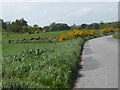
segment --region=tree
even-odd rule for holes
[[[70,28],[67,24],[61,23],[57,23],[53,22],[53,23],[49,25],[49,31],[59,31],[66,30],[70,30]]]
[[[87,24],[82,24],[79,28],[79,30],[84,29],[86,28]]]
[[[39,26],[36,24],[34,25],[33,26],[34,31],[35,30],[39,30]]]
[[[43,30],[43,28],[41,27],[39,27],[39,30]]]
[[[100,28],[98,24],[97,23],[93,23],[92,26],[93,29],[99,29]]]
[[[19,20],[18,19],[18,23],[22,26],[28,26],[27,21],[23,20],[25,19],[23,18]]]
[[[88,28],[90,29],[88,30],[95,29],[100,29],[100,28],[99,24],[95,23],[91,23],[93,24],[90,24]]]
[[[29,32],[30,30],[29,26],[23,26],[23,28],[22,32]]]
[[[105,23],[101,21],[99,25],[100,26],[100,30],[101,29],[105,28]]]
[[[56,31],[57,29],[56,23],[54,22],[49,25],[49,30],[52,31]]]
[[[11,21],[7,21],[5,22],[6,24],[7,29],[5,30],[10,30]]]
[[[78,30],[79,28],[75,25],[77,24],[73,24],[70,28],[72,30]]]
[[[67,24],[57,23],[56,25],[56,29],[57,31],[70,30],[70,28]]]
[[[23,18],[19,20],[18,19],[14,22],[12,22],[10,26],[10,30],[14,32],[20,32],[23,28],[25,26],[29,26],[27,24],[27,20],[26,22]]]
[[[5,30],[7,29],[7,23],[5,22],[1,19],[0,18],[1,28]]]
[[[22,26],[21,26],[14,22],[12,22],[12,24],[10,26],[10,31],[15,32],[20,32],[21,29],[22,31]]]
[[[49,30],[49,26],[45,26],[44,25],[43,30]]]

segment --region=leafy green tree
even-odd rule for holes
[[[66,24],[61,23],[57,23],[53,22],[53,23],[49,25],[49,31],[59,31],[66,30],[70,30],[70,27]]]
[[[43,30],[43,28],[41,27],[39,27],[39,30]]]
[[[12,22],[12,24],[10,26],[10,31],[15,32],[20,32],[22,30],[22,26],[21,26],[14,22]]]
[[[29,26],[23,26],[23,28],[22,32],[29,32],[30,30]]]
[[[44,25],[43,30],[49,30],[49,26],[45,26]]]
[[[22,31],[24,26],[29,26],[27,24],[27,20],[26,22],[23,18],[19,20],[18,19],[14,22],[12,22],[10,26],[10,30],[14,32],[21,32],[21,29]]]
[[[8,26],[7,22],[5,22],[1,19],[0,18],[1,27],[2,29],[7,30],[7,26]]]
[[[23,20],[25,19],[23,18],[19,20],[17,18],[16,23],[21,26],[28,26],[27,21]]]
[[[87,27],[87,24],[82,24],[79,28],[79,30],[84,29]]]
[[[88,28],[90,30],[94,29],[92,30],[96,29],[95,30],[101,29],[100,28],[99,24],[95,23],[93,23],[89,25]]]
[[[39,27],[36,23],[34,26],[33,24],[33,29],[36,30],[40,29],[39,28]]]

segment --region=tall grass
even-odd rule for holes
[[[84,43],[84,40],[82,39],[78,39],[74,40],[69,40],[64,42],[54,43],[52,45],[48,45],[48,48],[42,47],[34,49],[27,50],[22,53],[12,56],[8,56],[3,59],[3,88],[71,88],[73,85],[74,79],[79,66],[80,59],[80,55],[82,50],[82,47]]]

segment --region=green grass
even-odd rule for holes
[[[68,31],[59,31],[57,32],[50,32],[35,34],[30,34],[22,35],[11,33],[13,34],[9,34],[9,36],[6,36],[6,35],[5,31],[2,36],[2,48],[3,56],[9,55],[13,55],[19,52],[25,51],[23,50],[25,49],[29,49],[39,47],[48,47],[46,46],[53,43],[47,42],[43,42],[29,43],[10,43],[9,45],[8,40],[20,40],[25,38],[28,39],[38,37],[58,37],[62,34],[64,34]]]
[[[60,32],[52,32],[37,34],[23,35],[11,34],[8,36],[7,37],[5,33],[2,37],[3,41],[2,40],[3,48],[2,46],[3,54],[3,67],[2,65],[3,71],[3,87],[6,88],[72,88],[73,86],[74,80],[76,76],[76,72],[78,71],[79,67],[80,58],[85,41],[94,38],[99,37],[99,35],[95,36],[93,36],[81,39],[69,40],[62,42],[52,42],[54,43],[49,42],[45,41],[47,42],[21,43],[13,43],[9,44],[8,41],[9,40],[15,40],[27,38],[42,37],[58,37],[62,34],[64,34],[68,31],[62,31]]]
[[[116,39],[120,39],[120,32],[116,32],[113,34],[113,38]]]
[[[47,45],[47,47],[38,47],[37,49],[33,49],[27,50],[14,56],[10,56],[4,57],[3,62],[3,87],[6,88],[46,88],[71,88],[73,85],[74,80],[76,72],[77,72],[79,63],[80,61],[80,57],[82,49],[84,42],[82,39],[78,39],[76,40],[69,40],[64,42],[54,43],[51,45]]]
[[[19,53],[25,50],[26,48],[27,50],[32,48],[36,48],[39,47],[37,48],[42,47],[46,47],[50,44],[54,44],[53,43],[47,42],[38,42],[40,43],[36,42],[38,43],[13,43],[7,44],[3,44],[2,50],[4,51],[2,51],[3,55],[2,53],[3,57],[9,55],[13,55],[17,53]]]
[[[46,41],[42,42],[26,43],[8,43],[8,40],[17,40],[26,38],[43,37],[57,37],[57,38],[62,34],[64,34],[68,31],[60,31],[58,32],[51,32],[36,34],[32,34],[22,35],[11,33],[8,37],[6,33],[5,32],[2,36],[2,47],[3,65],[2,64],[3,72],[3,86],[6,88],[31,88],[59,88],[72,87],[74,81],[75,73],[77,70],[79,63],[80,59],[79,59],[82,48],[83,42],[84,44],[83,40],[70,40],[63,42],[52,42]]]
[[[55,32],[48,32],[44,33],[32,34],[23,34],[25,35],[17,34],[11,34],[8,36],[5,35],[7,34],[3,34],[2,39],[3,39],[3,43],[7,43],[9,39],[10,40],[18,40],[26,38],[27,39],[38,37],[58,37],[62,34],[64,34],[69,31],[57,31]]]

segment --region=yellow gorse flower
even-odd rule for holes
[[[68,31],[66,35],[61,35],[59,39],[59,41],[62,41],[75,38],[83,38],[89,36],[93,36],[97,34],[101,34],[105,35],[110,32],[120,31],[120,29],[115,29],[111,27],[109,28],[105,28],[101,30],[97,31],[98,30],[88,30],[82,31],[78,30]]]

